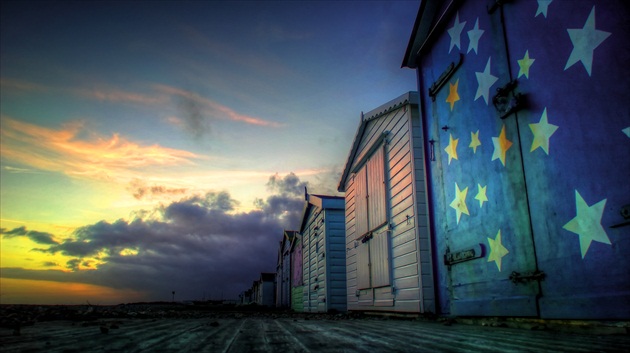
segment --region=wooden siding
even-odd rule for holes
[[[386,132],[387,139],[383,155],[385,193],[387,210],[385,226],[375,231],[371,240],[361,243],[358,227],[359,212],[365,212],[356,197],[361,191],[362,185],[357,175],[350,175],[343,183],[346,193],[346,252],[347,304],[349,310],[374,311],[422,312],[434,310],[433,280],[431,274],[431,256],[424,179],[424,154],[422,142],[422,129],[416,103],[405,105],[373,118],[368,114],[365,128],[358,145],[355,156],[350,156],[355,164],[370,157],[368,153]],[[350,170],[356,170],[359,165],[351,165]]]
[[[379,147],[370,158],[367,164],[368,201],[368,222],[370,231],[371,231],[387,222],[387,218],[385,188],[385,178],[384,147]]]
[[[304,291],[303,286],[299,286],[295,287],[292,287],[291,290],[291,309],[297,312],[303,312],[304,310],[303,289]]]
[[[327,311],[333,309],[343,311],[347,311],[346,298],[346,288],[345,237],[345,211],[342,209],[325,209],[325,225],[327,246],[326,247],[327,277],[327,286],[328,290],[327,295]]]
[[[305,228],[303,232],[303,263],[304,267],[303,280],[304,284],[303,297],[303,309],[307,312],[326,312],[332,309],[342,311],[346,310],[345,280],[346,282],[345,257],[345,212],[343,208],[335,209],[319,208],[314,206],[308,208],[309,212]]]

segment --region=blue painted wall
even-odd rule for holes
[[[488,1],[457,1],[448,9],[448,2],[430,1],[424,3],[425,15],[412,40],[411,67],[417,65],[427,161],[439,307],[441,314],[532,316],[547,318],[630,318],[630,226],[621,214],[622,207],[630,204],[630,71],[630,41],[629,6],[625,1],[597,0],[513,1],[488,14]],[[521,109],[503,119],[495,104],[504,109],[502,102],[493,101],[500,88],[515,80],[517,84],[512,92],[506,95],[508,101],[521,94]],[[457,64],[461,58],[461,64],[432,99],[428,88],[437,81],[451,62]],[[447,253],[460,255],[465,261],[447,264],[442,258]],[[434,29],[432,37],[419,34],[428,20]]]

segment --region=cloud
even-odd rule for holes
[[[59,130],[19,121],[3,115],[0,145],[3,157],[7,160],[41,170],[60,172],[73,177],[96,179],[131,179],[146,168],[154,166],[170,166],[193,165],[195,160],[203,157],[188,151],[169,148],[156,145],[142,145],[128,140],[117,134],[107,137],[86,131],[81,121],[75,121],[65,124]],[[89,134],[90,140],[78,138],[85,133]]]
[[[81,87],[70,87],[48,86],[33,82],[15,79],[0,78],[0,86],[5,92],[48,93],[63,94],[81,97],[89,99],[119,103],[129,103],[147,105],[165,104],[169,102],[169,97],[164,95],[145,94],[127,91],[111,87],[103,86]]]
[[[24,236],[28,238],[32,241],[39,244],[46,245],[53,245],[60,244],[54,239],[54,235],[50,233],[31,230],[30,231],[24,226],[22,226],[8,231],[4,228],[1,229],[1,234],[2,232],[4,238],[14,238],[20,236]]]
[[[280,127],[284,126],[280,123],[252,116],[241,114],[231,108],[193,92],[170,86],[158,84],[153,87],[158,91],[178,98],[180,102],[180,108],[184,116],[179,119],[184,122],[188,129],[194,129],[196,125],[200,126],[207,129],[206,124],[215,119],[224,119],[246,123],[252,125],[267,127]]]
[[[33,250],[56,256],[65,255],[68,259],[64,266],[70,271],[54,270],[33,270],[2,268],[2,275],[7,278],[34,279],[84,283],[148,293],[145,300],[156,300],[164,298],[164,294],[175,290],[181,299],[199,299],[203,293],[212,290],[223,293],[226,298],[236,298],[239,292],[250,287],[253,280],[259,277],[260,272],[274,272],[278,243],[285,229],[294,229],[299,225],[304,200],[302,194],[294,192],[305,183],[292,173],[283,177],[276,175],[270,177],[275,193],[264,199],[258,199],[258,208],[247,212],[236,212],[238,204],[227,191],[211,191],[204,194],[191,196],[157,207],[151,212],[138,212],[132,220],[119,219],[113,222],[102,221],[76,229],[70,238]],[[12,233],[27,233],[27,229],[17,228]],[[47,267],[55,265],[51,261]]]
[[[38,174],[41,172],[31,169],[23,168],[8,166],[4,166],[3,168],[10,173],[15,174]]]
[[[293,173],[289,173],[283,178],[276,174],[270,177],[266,187],[271,191],[277,192],[282,195],[304,195],[305,189],[309,183],[305,182],[301,182],[299,178]]]
[[[43,85],[26,81],[13,79],[0,78],[0,86],[5,92],[10,91],[36,92],[42,92],[49,91],[49,88]]]
[[[159,197],[164,195],[168,196],[179,195],[185,194],[188,190],[187,188],[173,188],[161,185],[155,185],[149,186],[141,180],[136,178],[131,181],[126,189],[131,192],[134,198],[140,200],[144,198],[148,198]]]

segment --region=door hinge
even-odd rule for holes
[[[463,58],[463,54],[460,53],[459,59],[458,63],[452,62],[448,65],[446,69],[439,77],[429,88],[429,95],[434,102],[438,92],[446,83],[449,79],[462,64]]]
[[[501,119],[505,119],[511,114],[522,109],[525,104],[525,97],[522,93],[517,93],[511,94],[518,85],[518,81],[516,79],[509,82],[502,87],[496,89],[497,93],[493,98],[492,101],[495,108],[499,114]]]
[[[520,283],[525,283],[531,281],[541,281],[545,279],[547,275],[542,271],[536,270],[532,272],[527,272],[522,274],[518,272],[514,271],[510,274],[509,278],[516,286]]]

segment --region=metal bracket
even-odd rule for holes
[[[525,99],[521,93],[516,93],[510,96],[510,95],[518,85],[518,80],[514,80],[509,82],[502,87],[496,89],[497,93],[492,100],[493,104],[500,115],[500,119],[505,119],[511,114],[523,108]]]
[[[449,65],[446,69],[434,83],[430,86],[429,91],[429,96],[433,99],[431,100],[435,102],[436,96],[439,91],[446,83],[455,72],[462,64],[463,60],[463,54],[460,53],[458,63],[452,62]]]
[[[546,278],[546,274],[542,271],[537,270],[535,271],[522,274],[518,272],[514,271],[510,274],[509,278],[516,286],[520,283],[525,283],[531,281],[541,281],[545,279]]]

